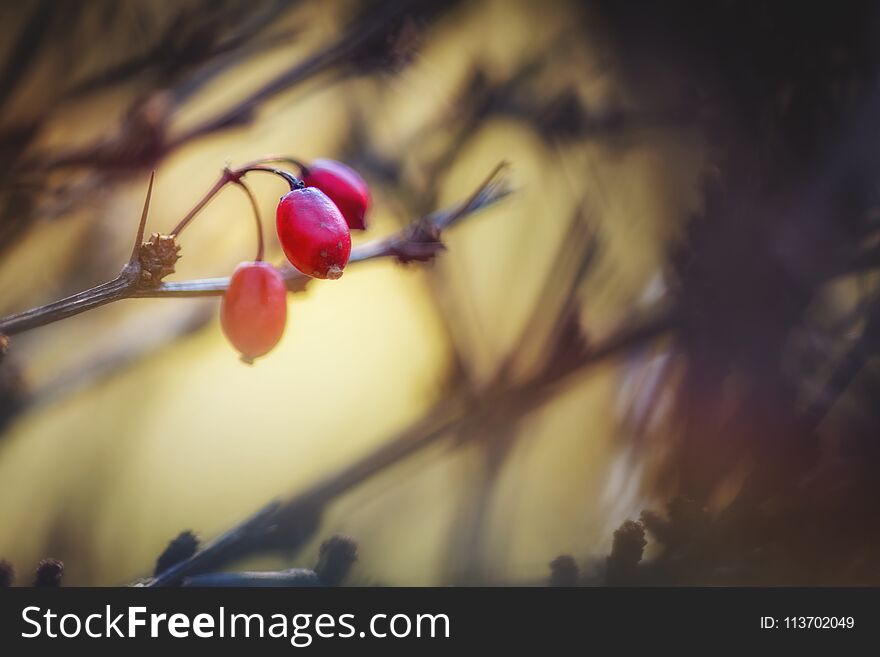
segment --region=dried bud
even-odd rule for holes
[[[58,560],[49,558],[41,561],[36,571],[33,587],[60,587],[64,569],[64,563]]]
[[[429,220],[425,219],[412,224],[405,239],[400,244],[393,246],[393,251],[398,261],[403,264],[408,264],[415,261],[422,262],[432,260],[438,253],[446,248],[440,239],[441,230]]]
[[[179,253],[180,249],[173,236],[154,233],[149,240],[143,243],[140,247],[138,256],[141,268],[141,277],[140,284],[145,287],[154,287],[159,285],[164,277],[174,273],[176,263],[180,257]]]
[[[338,586],[345,578],[353,565],[357,560],[357,545],[355,541],[348,537],[336,535],[323,542],[320,548],[319,559],[315,571],[322,582],[328,586]]]
[[[0,588],[7,588],[11,586],[14,580],[14,576],[15,574],[14,569],[11,563],[5,560],[0,560]]]
[[[549,566],[551,571],[549,583],[552,587],[572,587],[577,586],[580,573],[580,570],[574,558],[570,555],[560,555],[550,562]]]
[[[171,541],[157,560],[154,572],[154,575],[159,575],[178,563],[190,558],[197,552],[199,545],[199,540],[192,531],[187,530],[182,532]]]
[[[9,337],[3,334],[0,334],[0,362],[1,364],[6,355],[8,350],[9,344]]]

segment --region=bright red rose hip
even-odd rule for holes
[[[368,185],[354,169],[340,162],[326,159],[317,159],[303,170],[303,183],[308,187],[314,187],[324,192],[338,207],[350,229],[355,230],[364,230],[366,226],[366,214],[370,204],[370,195]]]
[[[302,273],[320,279],[338,279],[348,261],[351,249],[351,239],[349,229],[338,207],[319,189],[307,187],[293,190],[281,198],[276,212],[277,230],[280,243],[289,261]]]
[[[283,278],[275,268],[263,261],[241,263],[233,273],[221,306],[221,324],[226,337],[247,361],[267,353],[278,343],[285,329],[287,309],[287,291]]]

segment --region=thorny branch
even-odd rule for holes
[[[290,65],[244,99],[177,133],[172,125],[176,113],[192,95],[233,66],[241,58],[289,41],[300,30],[268,30],[295,4],[281,0],[258,10],[250,3],[234,2],[230,12],[211,8],[209,23],[193,29],[191,22],[206,13],[202,4],[180,12],[148,50],[76,83],[52,102],[53,109],[80,95],[111,87],[127,76],[136,76],[151,71],[153,75],[134,101],[116,131],[93,142],[56,151],[27,152],[53,110],[35,111],[31,122],[13,134],[0,133],[0,144],[10,149],[3,186],[28,203],[8,205],[0,223],[0,249],[18,239],[35,216],[58,217],[99,190],[108,181],[153,168],[178,149],[196,140],[251,123],[263,103],[302,83],[328,73],[327,83],[407,61],[417,44],[404,40],[408,26],[425,24],[447,9],[442,2],[370,3],[369,8],[356,13],[340,37]],[[52,21],[41,20],[51,3],[42,3],[11,53],[21,53],[28,62],[37,50],[36,44],[62,28],[67,33],[69,13],[49,12]],[[61,185],[46,196],[50,201],[36,204],[28,190],[32,173],[42,179],[47,171],[71,167],[87,169],[90,173],[79,182]],[[0,87],[14,85],[27,65],[16,65],[10,80],[0,80]]]
[[[131,259],[115,279],[52,303],[0,319],[0,334],[9,336],[52,323],[119,300],[129,298],[151,298],[221,296],[228,286],[229,277],[162,283],[144,267],[145,257],[155,251],[164,241],[168,242],[170,236],[156,235],[145,243],[143,238],[153,180],[152,176]],[[441,232],[461,219],[498,201],[511,192],[501,174],[504,165],[499,165],[469,199],[457,205],[418,219],[396,234],[369,242],[353,249],[349,262],[359,262],[386,257],[393,257],[403,262],[429,260],[444,248],[440,238]],[[300,291],[309,279],[293,267],[285,266],[281,272],[289,290]],[[205,198],[210,199],[225,183],[237,183],[244,168],[233,171],[227,169]],[[189,214],[193,215],[204,206],[204,199]],[[172,239],[169,248],[175,248]],[[176,249],[172,255],[176,258]]]

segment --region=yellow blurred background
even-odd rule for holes
[[[580,288],[582,331],[591,338],[605,336],[661,277],[660,264],[679,220],[695,203],[701,145],[687,127],[646,128],[624,140],[543,138],[527,120],[496,114],[466,130],[466,142],[437,180],[429,164],[454,139],[457,105],[476,66],[492,79],[504,80],[536,57],[542,65],[523,93],[541,96],[569,90],[592,109],[637,106],[639,94],[618,78],[589,15],[566,3],[488,0],[458,4],[420,27],[420,48],[402,70],[350,76],[318,76],[262,102],[251,124],[189,143],[158,163],[148,231],[168,231],[212,183],[225,163],[238,164],[276,152],[301,158],[351,157],[353,125],[369,137],[370,148],[398,165],[408,193],[366,171],[374,196],[369,229],[356,243],[391,233],[415,218],[413,197],[437,210],[465,199],[499,160],[509,161],[514,194],[453,228],[443,237],[448,249],[433,263],[402,266],[387,259],[351,266],[340,281],[316,281],[305,293],[289,295],[289,324],[281,345],[251,368],[241,363],[219,329],[217,299],[127,300],[14,337],[10,354],[37,399],[0,435],[0,554],[25,572],[47,555],[65,560],[65,584],[111,585],[147,575],[167,541],[187,527],[210,539],[275,497],[292,495],[356,460],[423,416],[444,394],[458,352],[462,379],[476,390],[488,385],[510,357],[525,378],[535,357],[520,340],[529,317],[542,311],[545,286],[559,274],[559,255],[576,220],[593,233],[601,248],[591,274]],[[579,376],[515,424],[485,430],[510,433],[498,472],[490,472],[480,445],[442,440],[387,469],[332,502],[312,543],[300,554],[252,558],[251,568],[313,564],[320,540],[336,532],[354,536],[361,549],[352,584],[438,585],[475,573],[480,581],[541,582],[556,554],[607,554],[612,530],[646,504],[635,469],[620,473],[621,383],[627,363],[614,359]],[[37,220],[0,258],[0,315],[16,312],[110,278],[127,259],[150,172],[136,171],[103,187],[63,215]],[[293,3],[272,29],[292,29],[296,36],[241,58],[174,113],[173,130],[182,131],[266,82],[340,34],[352,3]],[[182,237],[182,258],[171,280],[227,275],[239,261],[252,258],[256,245],[247,200],[237,189],[226,189]],[[137,87],[124,84],[66,101],[47,120],[32,150],[57,149],[87,143],[117,126]],[[121,25],[76,55],[84,62],[119,60],[172,17],[176,3],[125,2]],[[283,183],[255,175],[252,184],[260,203],[273,262],[282,261],[270,224]],[[51,94],[33,82],[6,115],[9,122]],[[110,355],[146,353],[100,377],[80,376]],[[169,342],[168,337],[209,313],[206,325]],[[50,50],[41,70],[52,71],[58,57]],[[481,507],[477,530],[463,530]]]

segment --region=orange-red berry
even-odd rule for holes
[[[285,329],[287,311],[286,286],[279,272],[266,262],[242,262],[233,273],[221,307],[221,324],[226,337],[247,361],[268,353],[279,341]]]

